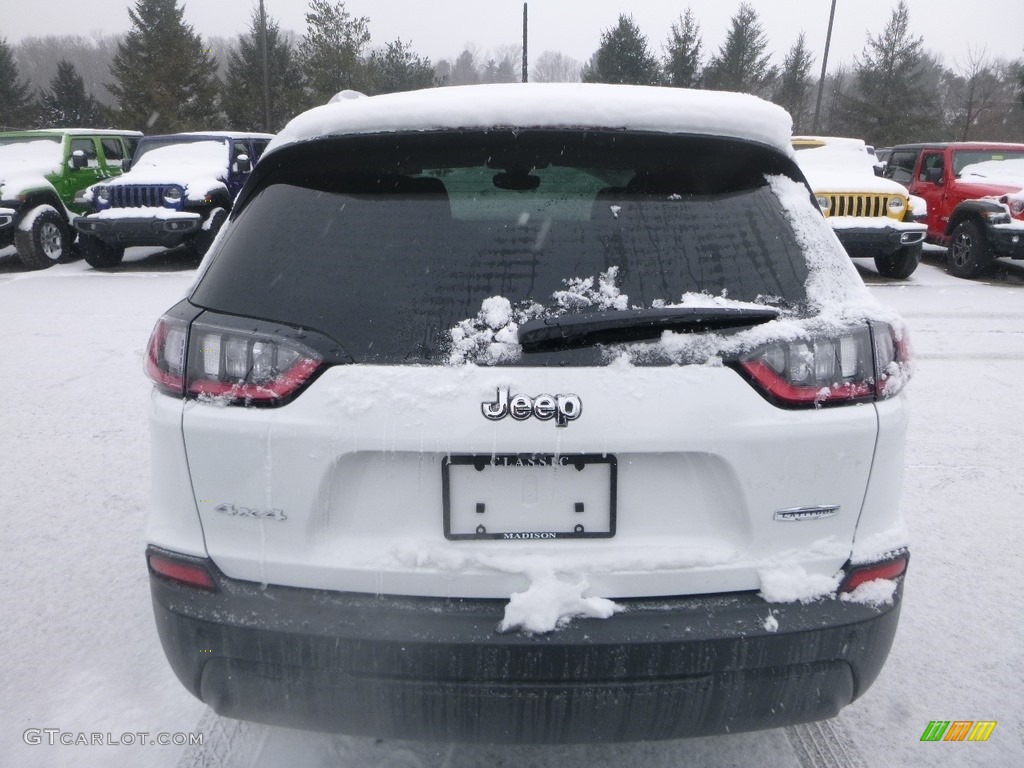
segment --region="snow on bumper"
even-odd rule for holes
[[[865,217],[835,216],[827,219],[843,245],[853,255],[862,255],[861,251],[869,251],[865,255],[871,255],[891,253],[900,248],[923,242],[927,233],[927,224],[917,222],[903,222],[885,217]]]
[[[74,226],[80,233],[95,237],[105,242],[138,245],[158,245],[171,246],[179,243],[199,230],[203,223],[201,214],[156,207],[110,209],[79,217],[74,222]]]
[[[830,717],[872,685],[888,653],[898,621],[903,579],[898,582],[891,602],[857,602],[832,599],[792,604],[770,604],[751,592],[699,597],[621,600],[622,611],[605,620],[577,619],[550,635],[499,632],[505,602],[496,600],[392,597],[262,585],[225,577],[209,560],[194,558],[212,573],[216,590],[196,590],[150,574],[158,632],[171,665],[184,686],[222,715],[318,730],[409,739],[506,743],[567,743],[675,738],[781,726]]]

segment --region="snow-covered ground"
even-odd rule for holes
[[[144,347],[154,319],[183,293],[194,275],[175,257],[132,255],[120,273],[97,273],[81,262],[25,273],[15,258],[0,256],[0,510],[0,644],[4,662],[0,692],[0,766],[446,766],[644,766],[994,766],[1024,765],[1024,645],[1017,591],[1019,554],[1024,548],[1024,435],[1020,390],[1024,375],[1024,269],[1012,264],[989,282],[967,282],[946,276],[930,258],[905,282],[879,280],[859,263],[878,298],[902,312],[911,327],[918,372],[909,389],[913,408],[904,503],[914,542],[901,623],[890,659],[875,686],[834,720],[816,726],[664,743],[586,747],[467,747],[332,737],[238,723],[213,716],[180,686],[163,658],[152,619],[142,551],[149,468],[144,403],[150,388],[140,369]],[[930,720],[998,720],[987,743],[921,743],[920,738]],[[204,747],[150,745],[161,734],[204,733]],[[129,744],[60,744],[64,740],[133,741]],[[58,729],[38,732],[40,744],[26,744],[26,729]]]

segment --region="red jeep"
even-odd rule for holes
[[[906,186],[910,193],[924,198],[928,205],[928,242],[948,246],[947,272],[959,277],[977,277],[989,271],[997,257],[1024,258],[1024,144],[964,142],[902,145],[893,148],[884,175]]]

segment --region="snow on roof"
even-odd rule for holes
[[[229,153],[226,139],[209,136],[209,141],[193,141],[156,147],[137,158],[130,172],[102,183],[108,186],[129,186],[133,184],[162,184],[175,183],[183,185],[187,199],[200,201],[213,190],[225,187],[224,180],[228,178]]]
[[[893,194],[906,194],[906,188],[894,181],[876,176],[874,170],[874,159],[867,153],[863,140],[847,139],[812,148],[802,149],[796,152],[795,158],[815,193],[836,192],[855,192]]]
[[[164,134],[147,136],[146,139],[159,139],[182,136],[195,137],[208,137],[230,139],[248,138],[269,139],[274,138],[274,134],[258,132],[232,131],[196,131],[194,132],[180,132],[172,134]]]
[[[445,87],[343,100],[315,108],[295,117],[268,147],[268,153],[288,144],[333,135],[495,127],[579,127],[637,130],[670,133],[721,135],[767,144],[790,154],[791,118],[783,108],[748,94],[660,87],[571,83],[516,83]]]
[[[112,128],[105,129],[73,128],[53,128],[51,129],[42,129],[18,131],[7,132],[0,135],[21,136],[39,135],[40,136],[61,136],[69,134],[82,135],[112,135],[140,137],[144,135],[140,131],[116,129]]]
[[[207,142],[202,140],[156,147],[139,156],[133,166],[131,175],[138,176],[140,170],[147,168],[163,168],[166,175],[166,168],[175,169],[183,165],[222,170],[226,173],[228,157],[227,143],[211,136]]]

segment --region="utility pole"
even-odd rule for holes
[[[267,39],[267,24],[264,4],[264,0],[260,0],[259,8],[260,12],[260,30],[262,57],[263,96],[264,104],[264,128],[267,133],[272,132],[271,117]]]
[[[522,58],[522,83],[528,82],[528,37],[527,8],[528,4],[524,1],[523,8],[523,35]]]
[[[836,5],[836,0],[832,0],[822,65],[814,114],[812,128],[812,133],[817,135],[819,128],[819,117],[826,74],[827,63]]]

